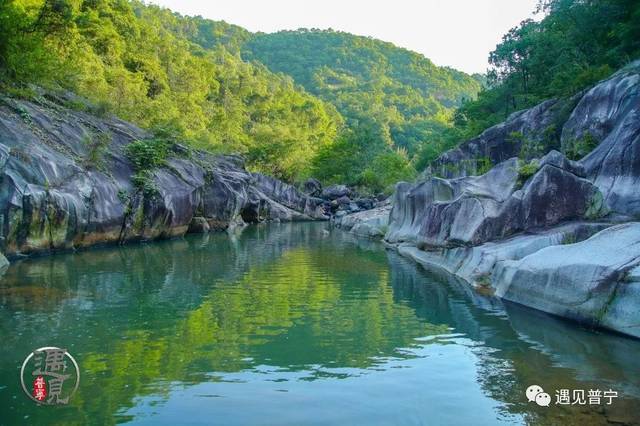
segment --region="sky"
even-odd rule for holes
[[[390,1],[370,0],[161,0],[149,1],[186,15],[199,15],[214,20],[221,20],[241,26],[253,32],[272,32],[302,28],[334,29],[384,40],[423,54],[436,64],[442,66],[446,65],[469,73],[486,71],[488,55],[508,30],[527,18],[532,17],[538,0],[396,0]]]

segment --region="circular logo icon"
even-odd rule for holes
[[[67,404],[78,388],[80,380],[80,372],[77,362],[66,350],[56,347],[42,347],[34,351],[25,358],[20,372],[22,388],[29,398],[40,405],[48,405]]]

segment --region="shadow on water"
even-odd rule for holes
[[[640,382],[640,343],[627,338],[590,331],[540,313],[480,295],[454,279],[430,274],[378,243],[328,229],[327,224],[284,224],[249,227],[230,234],[193,235],[184,239],[80,252],[20,261],[12,264],[0,284],[0,423],[107,424],[126,421],[175,424],[188,413],[194,422],[263,423],[271,412],[275,423],[384,422],[486,424],[497,422],[537,424],[633,424],[639,422]],[[68,407],[37,407],[20,391],[19,369],[23,359],[34,348],[51,345],[65,347],[77,358],[83,375],[80,388]],[[525,399],[524,390],[537,383],[553,396],[554,389],[614,389],[621,395],[610,405],[538,407]]]

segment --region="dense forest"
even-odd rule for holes
[[[334,105],[345,119],[348,129],[334,146],[322,149],[315,161],[314,174],[326,180],[336,179],[350,183],[361,183],[367,186],[380,189],[390,183],[410,177],[414,171],[416,155],[426,141],[432,140],[449,127],[454,109],[466,99],[474,98],[480,87],[479,79],[449,68],[436,66],[428,59],[421,55],[378,40],[330,30],[300,30],[265,34],[257,34],[244,45],[242,51],[243,57],[259,61],[274,71],[290,75],[309,92]]]
[[[115,114],[151,130],[162,138],[177,138],[200,148],[224,152],[238,152],[246,156],[249,166],[289,180],[295,180],[307,173],[318,150],[334,141],[343,121],[332,106],[306,93],[288,77],[273,74],[263,66],[246,62],[221,43],[202,46],[188,40],[184,33],[196,34],[200,25],[227,43],[230,26],[202,20],[185,19],[165,9],[124,0],[1,0],[0,32],[6,38],[0,46],[0,70],[6,91],[23,96],[34,96],[30,84],[56,89],[70,90],[91,101],[94,114]],[[85,104],[79,102],[71,107],[85,108]],[[245,33],[239,32],[240,42]]]
[[[441,152],[505,119],[509,114],[554,96],[567,99],[640,55],[640,2],[633,0],[540,0],[537,20],[526,20],[508,32],[489,58],[491,66],[486,76],[471,76],[446,67],[437,67],[425,57],[385,42],[330,30],[301,30],[255,35],[238,26],[197,17],[186,17],[159,7],[129,0],[0,0],[0,86],[5,94],[36,99],[41,86],[50,91],[63,90],[79,94],[78,102],[68,102],[71,108],[86,109],[95,114],[115,114],[152,131],[152,143],[173,139],[216,152],[237,152],[244,155],[249,167],[294,182],[313,175],[325,181],[356,185],[368,191],[389,191],[396,181],[410,179]]]
[[[569,101],[571,96],[591,86],[631,61],[640,58],[640,3],[636,0],[540,0],[536,13],[544,19],[537,20],[527,19],[509,31],[488,58],[491,66],[487,74],[487,89],[481,92],[477,99],[465,103],[455,114],[455,129],[449,132],[450,143],[475,136],[488,127],[502,121],[512,112],[530,107],[546,99],[559,98]]]
[[[454,107],[476,94],[481,85],[471,77],[452,69],[435,67],[427,58],[383,42],[332,31],[305,31],[267,35],[250,33],[240,27],[197,17],[186,17],[156,6],[125,0],[1,0],[0,31],[7,36],[0,48],[0,73],[4,91],[17,96],[35,97],[34,85],[53,90],[69,90],[89,100],[93,113],[114,114],[152,130],[158,138],[177,138],[197,147],[219,152],[238,152],[245,156],[250,167],[293,182],[315,174],[326,182],[345,182],[375,191],[388,190],[398,180],[411,178],[415,173],[414,155],[431,136],[449,127]],[[283,53],[291,60],[285,70],[268,63],[289,39],[294,36],[296,48]],[[70,107],[90,108],[80,101]]]

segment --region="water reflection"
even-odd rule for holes
[[[640,399],[639,342],[617,336],[598,334],[514,305],[503,306],[498,300],[478,294],[451,278],[431,275],[377,243],[328,230],[324,224],[285,224],[247,228],[235,234],[213,234],[180,240],[89,251],[13,263],[0,283],[0,407],[6,424],[45,421],[108,424],[122,421],[179,423],[188,414],[193,422],[210,423],[213,418],[229,423],[264,423],[267,411],[273,413],[273,423],[384,422],[425,423],[429,419],[490,424],[496,422],[546,424],[569,423],[602,424],[612,421],[631,424],[640,419],[636,408]],[[84,378],[71,406],[56,410],[55,419],[20,394],[16,372],[23,358],[34,348],[52,344],[68,348],[80,362]],[[539,408],[526,403],[524,389],[535,382],[547,389],[615,388],[622,396],[611,406]]]

